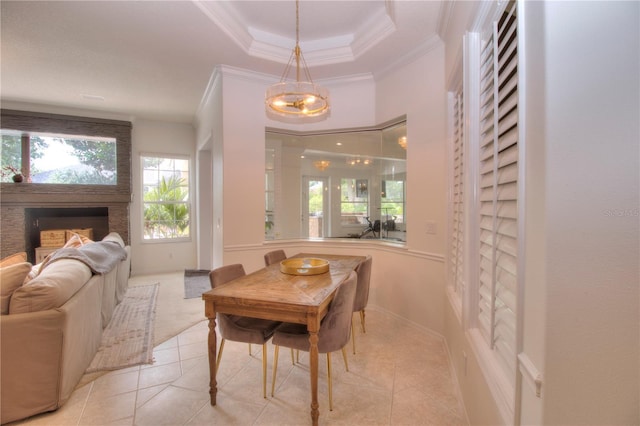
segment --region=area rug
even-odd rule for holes
[[[150,285],[133,287],[129,287],[122,302],[115,309],[111,321],[104,330],[100,347],[86,372],[113,370],[143,364],[148,364],[153,361],[154,333],[154,322],[159,283]]]
[[[198,298],[205,292],[211,290],[211,287],[209,277],[209,270],[187,269],[184,273],[184,283],[185,299]]]

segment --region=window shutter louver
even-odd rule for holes
[[[452,205],[452,243],[450,256],[451,260],[450,269],[454,291],[462,297],[465,290],[465,285],[463,272],[464,234],[464,206],[463,202],[464,188],[463,182],[465,162],[464,157],[464,121],[463,94],[460,92],[455,95],[454,112],[453,160]]]
[[[511,380],[515,379],[516,363],[516,320],[518,235],[517,230],[518,210],[518,63],[516,4],[514,1],[494,25],[492,35],[483,43],[480,59],[480,100],[479,193],[479,276],[477,325],[507,377]]]

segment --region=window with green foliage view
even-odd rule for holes
[[[116,140],[112,138],[104,138],[92,136],[64,135],[18,131],[6,129],[2,129],[1,174],[1,182],[11,182],[14,175],[21,174],[27,182],[49,184],[104,185],[117,185],[117,171]]]
[[[189,184],[189,160],[183,158],[142,156],[143,182],[143,240],[170,240],[190,238],[190,207]]]

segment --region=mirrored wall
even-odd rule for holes
[[[406,155],[407,149],[406,120],[402,118],[375,128],[338,130],[319,133],[306,133],[277,129],[266,129],[265,200],[265,239],[272,240],[310,238],[334,238],[377,239],[400,242],[406,242]]]

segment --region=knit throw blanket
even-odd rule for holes
[[[64,259],[73,259],[84,263],[96,274],[104,274],[110,271],[121,261],[125,259],[127,255],[125,250],[117,242],[111,241],[99,241],[84,245],[78,248],[62,248],[53,252],[47,260],[43,264],[39,272],[47,265],[57,260]]]

